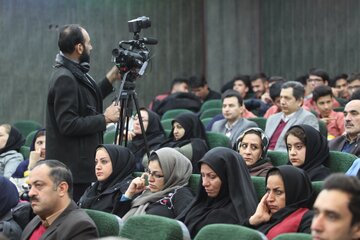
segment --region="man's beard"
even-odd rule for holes
[[[82,54],[80,55],[79,60],[80,64],[86,62],[86,63],[90,63],[90,53],[88,52],[86,47],[85,46],[84,44],[83,47],[84,45],[84,50]]]

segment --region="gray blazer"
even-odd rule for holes
[[[256,123],[246,119],[242,118],[233,126],[232,131],[230,138],[231,146],[233,147],[236,142],[237,139],[243,131],[249,128],[254,127],[258,127]],[[226,119],[221,119],[223,120],[216,121],[213,125],[211,131],[225,134],[226,132],[225,123],[226,125],[227,121]]]
[[[284,137],[289,128],[295,125],[304,124],[311,126],[318,130],[319,130],[319,125],[318,120],[315,116],[315,115],[310,112],[307,111],[302,108],[300,108],[295,114],[287,123],[280,135],[277,142],[274,150],[279,151],[287,151],[287,150]],[[265,133],[271,140],[271,138],[279,124],[283,113],[281,112],[271,116],[267,119],[265,131]]]
[[[60,239],[65,240],[75,240],[94,239],[98,237],[97,229],[95,224],[92,220],[87,214],[84,210],[79,208],[73,200],[66,209],[58,217],[49,227],[41,237],[40,240],[56,240]],[[41,224],[41,220],[38,215],[31,220],[25,228],[22,234],[21,240],[29,239],[35,229]]]

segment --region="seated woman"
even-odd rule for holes
[[[113,212],[115,204],[122,195],[125,192],[133,178],[132,174],[135,169],[135,158],[129,149],[118,145],[108,144],[98,145],[96,150],[95,163],[95,172],[97,180],[93,185],[88,188],[80,199],[78,205],[82,208],[94,209],[106,212]]]
[[[262,129],[258,128],[249,128],[242,133],[239,137],[236,145],[240,154],[244,160],[247,166],[251,176],[257,176],[266,177],[267,171],[273,167],[272,163],[271,163],[269,158],[267,158],[267,152],[269,141],[268,137],[267,137]]]
[[[158,148],[158,147],[165,139],[165,133],[160,121],[160,117],[152,111],[145,108],[141,108],[140,113],[142,117],[146,138],[149,149],[151,151]],[[133,126],[132,131],[129,131],[128,138],[129,142],[128,147],[135,156],[136,164],[136,171],[144,171],[144,167],[142,164],[143,159],[147,160],[145,142],[141,130],[139,118],[136,114],[133,118]]]
[[[19,164],[23,161],[23,157],[21,153],[19,153],[20,148],[25,144],[25,140],[19,131],[15,128],[8,124],[2,124],[0,127],[0,176],[3,176],[7,178],[10,178],[17,168]]]
[[[199,163],[201,174],[201,180],[198,192],[196,198],[182,214],[177,219],[182,220],[189,230],[191,237],[195,236],[201,228],[209,224],[218,223],[243,224],[251,215],[255,211],[257,202],[258,202],[252,181],[243,159],[238,153],[231,149],[223,147],[216,147],[208,152]]]
[[[171,132],[169,138],[159,146],[159,148],[166,147],[170,147],[176,149],[187,157],[192,162],[193,168],[193,173],[199,173],[199,171],[197,163],[204,155],[209,149],[207,141],[206,132],[204,127],[202,123],[197,115],[193,113],[182,113],[175,118],[172,122],[173,127]]]
[[[125,193],[117,203],[116,210],[114,213],[126,220],[130,216],[142,214],[149,214],[158,215],[171,218],[176,218],[179,214],[193,199],[193,195],[190,188],[186,187],[189,179],[192,173],[192,166],[190,161],[183,155],[174,149],[168,148],[162,148],[152,153],[149,159],[148,171],[141,176],[134,179]]]
[[[270,240],[280,234],[295,232],[310,233],[310,229],[312,218],[312,212],[308,210],[310,209],[315,199],[314,194],[310,180],[306,173],[301,169],[288,165],[282,165],[284,166],[275,167],[269,170],[266,179],[266,193],[262,198],[254,214],[249,219],[245,226],[252,227],[264,233],[269,240]]]
[[[307,125],[295,125],[290,128],[285,135],[285,141],[287,146],[289,159],[289,164],[302,169],[307,173],[311,181],[321,181],[325,179],[330,173],[330,169],[323,165],[330,157],[328,142],[326,138],[318,131],[312,127]]]

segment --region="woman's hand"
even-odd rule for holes
[[[146,183],[146,179],[147,173],[143,173],[141,177],[136,177],[138,178],[133,179],[128,188],[126,192],[125,191],[125,196],[131,199],[134,195],[143,191],[147,189]]]
[[[268,207],[267,208],[266,200],[269,194],[270,193],[266,193],[262,198],[260,202],[257,207],[256,212],[250,217],[249,222],[251,225],[256,226],[265,222],[268,222],[270,219],[272,215]]]
[[[36,150],[38,151],[31,151],[29,157],[29,161],[28,170],[31,170],[33,167],[39,160],[44,159],[43,154],[41,149]]]

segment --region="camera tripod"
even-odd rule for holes
[[[143,138],[144,138],[145,147],[148,159],[150,156],[149,149],[144,127],[142,117],[139,109],[139,105],[137,97],[137,94],[135,90],[135,85],[134,81],[139,74],[129,71],[124,74],[121,85],[119,90],[119,94],[115,102],[120,105],[121,109],[120,110],[120,117],[116,127],[114,143],[118,142],[118,146],[119,145],[123,145],[123,141],[125,148],[128,144],[129,119],[132,117],[133,109],[133,104],[135,105],[135,109],[138,116],[139,121]],[[117,136],[120,136],[118,141],[117,140]]]

